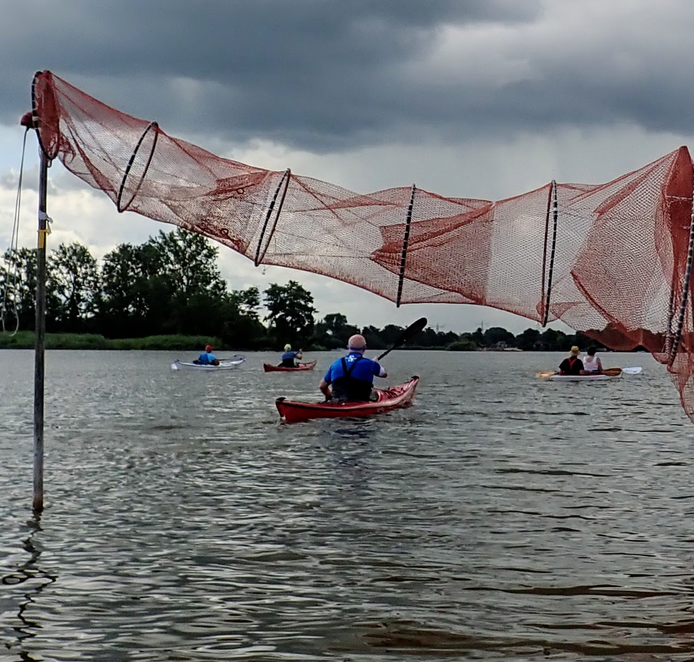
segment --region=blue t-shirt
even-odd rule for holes
[[[281,359],[283,362],[286,361],[291,361],[297,358],[298,352],[294,351],[288,351],[284,353],[283,352]]]
[[[361,356],[358,352],[350,352],[344,359],[351,378],[372,384],[374,376],[380,375],[382,368],[378,362]],[[337,380],[345,376],[342,358],[335,361],[328,369],[324,377],[326,383],[331,384]],[[352,366],[357,359],[356,365]]]
[[[212,364],[217,358],[215,355],[209,352],[204,352],[199,355],[198,361],[202,364],[207,365]]]

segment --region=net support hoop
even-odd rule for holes
[[[401,257],[399,277],[396,300],[396,307],[400,307],[405,273],[406,260],[411,223],[413,211],[414,199],[416,191],[416,186],[414,183],[412,186],[410,199],[406,215],[406,220]]]
[[[556,245],[557,234],[558,216],[557,185],[555,180],[552,180],[551,193],[552,202],[551,202],[553,222],[552,240],[547,278],[546,290],[546,294],[543,306],[543,313],[542,326],[545,327],[548,321],[550,307],[553,273]],[[548,210],[545,237],[545,262],[546,260],[546,254],[549,220],[549,205]],[[545,278],[545,271],[543,267],[543,283]]]
[[[277,225],[287,192],[292,170],[288,168],[283,174],[273,196],[267,211],[260,237],[258,241],[254,262],[255,267],[259,266],[264,258]],[[275,214],[275,218],[264,246],[263,245],[265,234],[276,203],[281,190],[282,194]]]
[[[675,359],[680,342],[685,319],[686,311],[689,299],[689,291],[694,250],[694,197],[692,203],[692,210],[690,220],[690,226],[686,267],[685,272],[679,311],[677,327],[673,338],[671,344],[668,361],[668,365],[672,365]]]
[[[37,71],[32,81],[31,91],[32,107],[31,113],[32,125],[36,132],[37,138],[41,151],[47,160],[46,167],[50,167],[52,159],[55,158],[55,154],[51,155],[48,153],[41,136],[38,106],[38,100],[37,87],[42,71]]]
[[[158,122],[154,121],[149,123],[140,137],[134,150],[130,157],[121,182],[116,202],[116,206],[119,213],[126,211],[135,199],[146,176],[152,160],[156,147],[159,134]],[[146,136],[153,128],[155,132],[151,150],[139,181],[132,195],[126,204],[122,204],[122,198],[126,183],[135,159]]]

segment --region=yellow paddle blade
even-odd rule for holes
[[[552,371],[542,371],[537,373],[537,377],[540,378],[547,378],[557,374],[556,372]]]

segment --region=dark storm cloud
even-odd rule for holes
[[[541,0],[359,0],[330,2],[326,0],[261,0],[192,2],[188,0],[65,0],[57,2],[33,1],[5,5],[0,30],[0,54],[4,69],[0,82],[0,120],[12,125],[28,107],[31,77],[35,69],[47,68],[106,103],[138,117],[157,120],[168,133],[210,134],[233,140],[267,138],[319,151],[431,133],[444,137],[510,134],[519,129],[537,130],[563,124],[587,125],[626,121],[652,128],[675,130],[688,126],[693,87],[691,73],[672,85],[653,62],[641,62],[632,78],[623,77],[617,57],[637,52],[617,27],[611,28],[608,46],[568,54],[559,42],[537,43],[528,57],[528,75],[500,83],[483,71],[489,53],[499,46],[493,36],[459,66],[474,70],[478,58],[481,71],[478,77],[459,79],[454,61],[430,65],[425,64],[441,44],[446,27],[527,27],[542,20],[544,11]],[[512,46],[503,45],[514,59]]]

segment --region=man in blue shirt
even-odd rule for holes
[[[366,341],[362,335],[357,334],[350,337],[348,343],[348,354],[332,364],[320,383],[320,389],[327,399],[333,398],[339,401],[366,401],[370,399],[374,376],[387,377],[387,373],[379,363],[363,356],[366,349]]]
[[[298,360],[302,358],[302,350],[294,351],[293,352],[290,344],[286,344],[284,347],[284,352],[282,355],[281,360],[280,367],[296,367],[298,363]]]
[[[204,352],[199,355],[198,360],[193,362],[203,365],[219,365],[219,361],[216,356],[212,353],[213,349],[211,345],[207,345]]]

